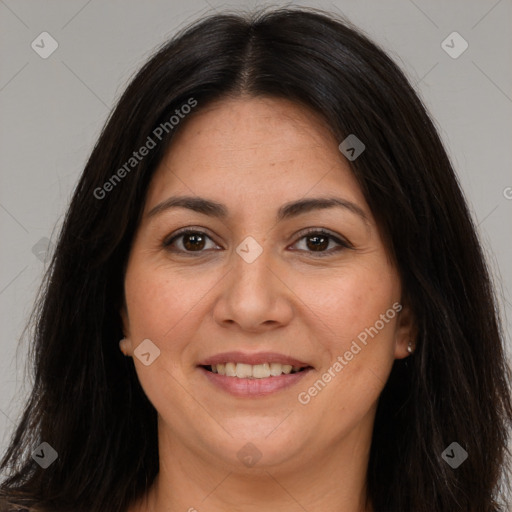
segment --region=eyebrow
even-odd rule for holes
[[[321,197],[317,198],[307,198],[283,204],[279,209],[277,213],[277,221],[281,221],[296,217],[314,210],[333,208],[335,207],[342,208],[358,216],[366,223],[368,223],[368,218],[364,211],[356,204],[347,200],[336,197]],[[185,208],[214,218],[225,219],[228,217],[228,210],[226,206],[215,201],[199,197],[189,196],[174,196],[168,198],[151,209],[146,216],[153,217],[167,210],[175,208]]]

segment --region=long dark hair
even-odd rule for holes
[[[496,512],[503,506],[508,433],[512,420],[510,377],[493,289],[475,229],[452,166],[426,109],[398,66],[379,48],[346,20],[314,9],[283,8],[252,13],[212,15],[183,30],[157,51],[130,83],[107,122],[75,189],[37,306],[30,352],[34,388],[0,467],[11,471],[0,487],[1,495],[15,502],[54,512],[121,512],[148,490],[158,472],[157,415],[138,382],[132,359],[123,357],[117,343],[123,335],[119,311],[123,303],[124,269],[150,180],[176,130],[167,127],[156,147],[131,170],[125,164],[184,103],[197,102],[196,111],[214,100],[242,94],[290,99],[319,113],[340,142],[352,133],[365,143],[365,152],[350,164],[396,262],[407,301],[415,316],[418,333],[414,355],[396,362],[378,403],[368,471],[368,498],[376,512]],[[41,442],[48,442],[58,453],[58,460],[43,470],[30,455]],[[441,455],[452,442],[457,442],[469,456],[456,470]]]

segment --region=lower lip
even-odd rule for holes
[[[312,370],[312,367],[299,372],[291,374],[282,374],[278,376],[258,379],[254,379],[231,377],[209,371],[202,367],[198,369],[208,378],[211,383],[234,396],[241,397],[252,397],[265,396],[289,387],[297,383],[307,374]]]

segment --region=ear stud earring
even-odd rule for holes
[[[413,353],[412,343],[413,342],[409,341],[407,349],[408,353],[411,354]]]

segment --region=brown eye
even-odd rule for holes
[[[306,243],[307,247],[313,251],[322,251],[328,248],[329,242],[329,237],[322,235],[310,235],[305,237],[307,241]]]
[[[324,230],[311,230],[304,235],[299,239],[299,243],[305,240],[304,248],[299,250],[311,253],[317,253],[316,255],[321,257],[331,255],[336,252],[342,251],[344,249],[349,249],[354,247],[347,241],[339,238]],[[334,243],[334,246],[327,250],[331,243]]]
[[[193,229],[186,229],[174,235],[168,240],[163,242],[163,246],[168,250],[172,252],[184,254],[190,254],[195,253],[200,254],[212,249],[220,249],[206,233],[202,231]],[[354,247],[347,241],[339,238],[326,231],[316,229],[305,234],[298,240],[301,242],[305,240],[304,248],[299,249],[301,252],[312,253],[319,257],[331,255],[344,249],[349,249]],[[209,241],[213,246],[207,247]]]
[[[191,233],[183,235],[183,246],[188,250],[194,251],[195,250],[200,250],[204,248],[205,243],[205,239],[202,234],[198,233]]]
[[[201,231],[188,229],[181,232],[175,235],[170,239],[164,242],[164,247],[175,252],[189,253],[196,252],[204,252],[208,240],[212,241],[210,237]]]

